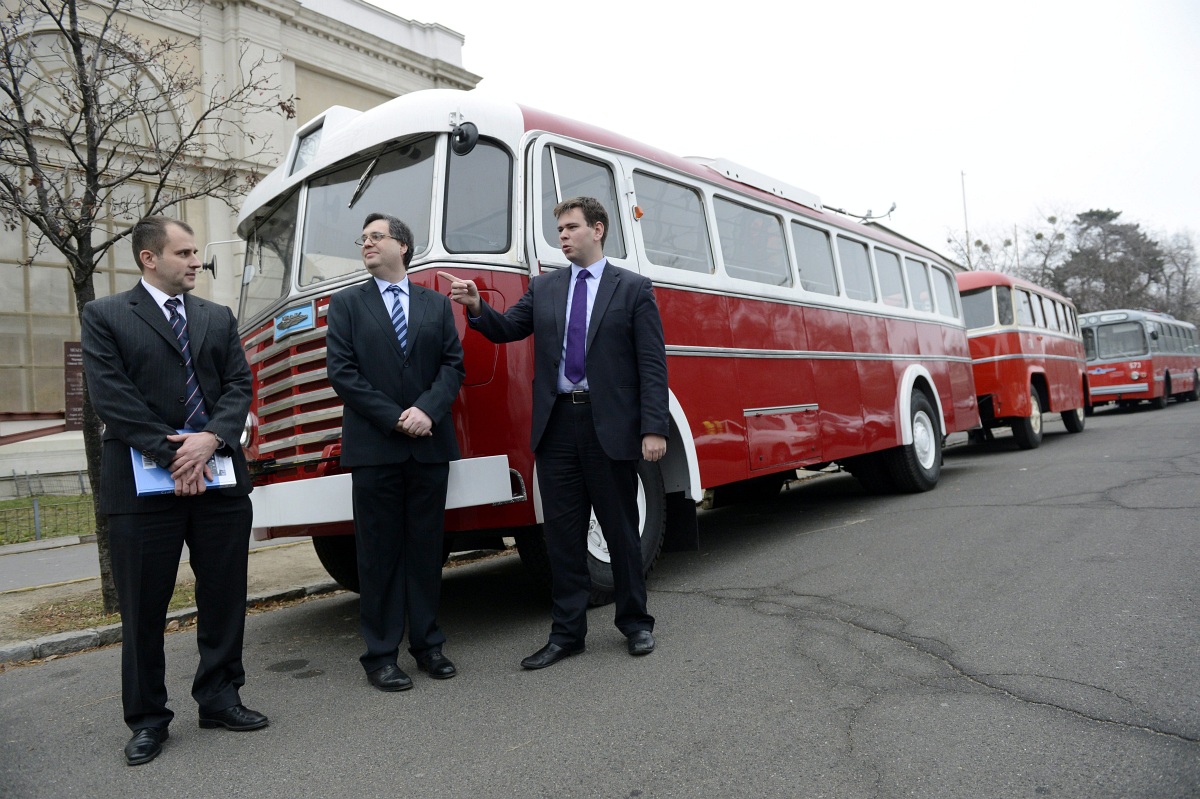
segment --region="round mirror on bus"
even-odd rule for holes
[[[463,122],[462,124],[456,125],[451,134],[451,144],[452,150],[456,155],[465,156],[473,150],[479,139],[478,127],[472,122]]]

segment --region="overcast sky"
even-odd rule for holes
[[[1200,3],[1194,0],[949,2],[891,1],[833,2],[741,0],[713,5],[673,0],[596,3],[509,3],[490,0],[372,0],[400,17],[444,25],[465,35],[463,67],[483,77],[479,90],[601,126],[680,155],[723,157],[817,194],[824,203],[858,213],[896,211],[885,224],[945,252],[947,234],[963,235],[963,183],[971,235],[1008,233],[1053,212],[1072,214],[1091,208],[1111,208],[1156,235],[1200,230]]]

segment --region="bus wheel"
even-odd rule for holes
[[[942,438],[937,417],[930,401],[922,391],[914,391],[910,410],[913,442],[887,451],[887,458],[891,476],[898,490],[913,493],[931,490],[938,483],[942,461]]]
[[[1042,419],[1042,406],[1039,390],[1034,386],[1030,387],[1030,396],[1031,412],[1029,417],[1023,418],[1013,423],[1011,428],[1015,440],[1019,448],[1027,450],[1037,448],[1042,441],[1043,436]]]
[[[1185,393],[1185,399],[1189,401],[1196,401],[1200,400],[1200,372],[1193,372],[1192,391]]]
[[[343,588],[352,592],[358,593],[360,589],[357,560],[356,538],[352,535],[322,535],[312,537],[312,542],[319,560],[330,576]]]
[[[1076,409],[1062,412],[1061,417],[1065,427],[1069,433],[1078,433],[1083,431],[1085,423],[1085,413],[1083,408]]]
[[[666,504],[664,482],[659,464],[640,460],[638,464],[638,491],[637,502],[643,573],[647,576],[657,560],[663,544],[666,518]],[[603,605],[612,601],[615,589],[608,546],[593,512],[589,527],[587,545],[591,587],[590,604]]]
[[[1151,402],[1153,409],[1165,409],[1167,406],[1171,391],[1171,380],[1169,374],[1166,374],[1164,381],[1163,393],[1159,396],[1154,398]]]

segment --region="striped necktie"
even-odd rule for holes
[[[170,312],[169,322],[179,342],[184,361],[186,376],[186,395],[185,406],[187,417],[184,427],[196,431],[202,431],[209,420],[200,386],[194,369],[186,320],[179,312],[180,300],[176,298],[169,298],[164,305]]]
[[[407,322],[401,301],[401,288],[397,285],[390,285],[387,290],[392,294],[393,300],[393,304],[391,314],[392,323],[402,350],[406,350]]]

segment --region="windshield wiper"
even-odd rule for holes
[[[381,156],[377,155],[370,163],[360,178],[349,201],[347,208],[352,208],[369,184],[372,175]]]

